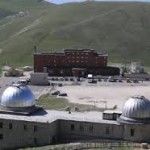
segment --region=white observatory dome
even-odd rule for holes
[[[150,118],[150,101],[143,96],[133,96],[135,97],[131,97],[125,104],[123,108],[122,115],[124,117],[136,119],[141,119]]]
[[[11,86],[6,89],[3,93],[1,99],[1,106],[8,107],[21,108],[34,106],[35,104],[35,98],[32,92],[28,87],[29,86],[23,85],[15,84]]]
[[[136,96],[129,98],[129,99],[125,104],[122,111],[122,115],[117,119],[119,121],[117,122],[124,123],[150,123],[150,101],[143,96]]]

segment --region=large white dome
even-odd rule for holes
[[[117,122],[124,123],[134,124],[137,123],[139,124],[144,123],[150,123],[150,101],[143,96],[136,96],[129,98],[129,99],[125,104],[122,111],[122,115],[117,119],[119,121]]]
[[[13,85],[9,87],[3,92],[1,99],[1,106],[8,107],[20,108],[25,107],[30,107],[35,105],[35,98],[31,90],[25,85]]]
[[[131,97],[125,104],[122,111],[122,116],[124,117],[136,119],[141,119],[150,118],[150,101],[143,96],[133,96],[135,97]]]

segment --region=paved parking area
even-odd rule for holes
[[[141,81],[137,83],[132,83],[134,82],[128,83],[126,81],[120,82],[108,82],[103,81],[95,83],[88,83],[88,80],[84,80],[86,81],[80,82],[80,85],[74,86],[76,85],[68,85],[61,87],[57,87],[56,90],[58,90],[61,92],[66,92],[68,96],[67,99],[71,102],[81,104],[87,104],[95,106],[102,108],[115,108],[122,109],[122,106],[123,108],[125,102],[131,97],[136,95],[140,95],[144,96],[150,100],[150,82],[148,81]]]
[[[123,108],[122,107],[127,99],[132,96],[138,95],[142,95],[150,99],[150,82],[148,81],[141,81],[138,83],[128,83],[125,81],[121,82],[113,82],[97,81],[97,83],[90,83],[89,84],[88,79],[84,79],[80,82],[68,81],[63,81],[57,80],[59,81],[50,80],[50,83],[54,83],[56,84],[60,83],[64,86],[54,86],[55,88],[51,86],[43,86],[29,85],[37,100],[41,95],[48,93],[50,93],[52,89],[59,90],[62,92],[67,93],[68,96],[66,97],[70,102],[82,104],[86,104],[93,105],[99,107],[104,107],[113,108],[116,104],[118,109],[119,108]],[[12,83],[15,83],[21,79],[17,77],[0,77],[0,96],[1,96],[3,92],[7,87],[12,85]],[[75,83],[80,83],[78,84]]]

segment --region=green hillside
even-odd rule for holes
[[[150,4],[148,3],[106,2],[89,2],[58,5],[49,4],[46,2],[38,0],[0,0],[0,65],[15,65],[19,66],[26,65],[32,65],[33,61],[32,55],[34,50],[33,48],[36,44],[38,51],[59,51],[65,48],[93,48],[100,52],[107,53],[109,54],[109,60],[113,62],[136,61],[141,61],[146,65],[150,65],[150,39]]]

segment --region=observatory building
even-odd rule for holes
[[[8,87],[1,96],[0,109],[0,149],[16,149],[22,147],[40,146],[45,145],[57,143],[64,141],[72,142],[73,141],[96,139],[122,140],[140,142],[150,142],[150,101],[143,96],[135,96],[130,98],[125,104],[122,111],[121,115],[116,111],[112,113],[92,112],[73,112],[70,114],[65,111],[45,110],[36,106],[34,96],[31,90],[25,85],[17,85],[19,84]]]
[[[3,93],[1,97],[0,109],[0,113],[18,114],[31,115],[29,114],[33,113],[39,109],[40,109],[39,107],[35,107],[35,98],[31,90],[26,86],[22,84],[13,84],[13,85],[7,88],[6,89]]]

